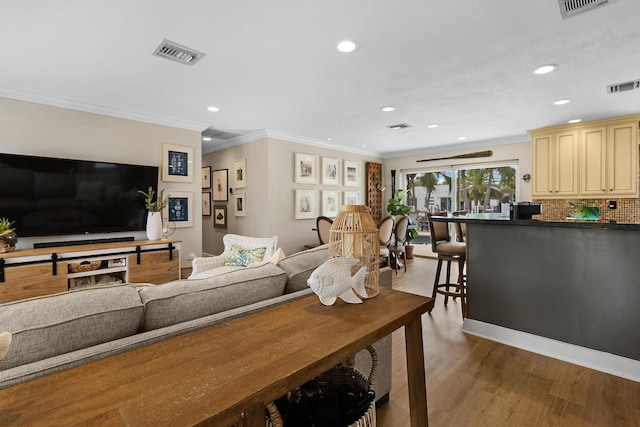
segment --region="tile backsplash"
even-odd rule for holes
[[[598,207],[600,212],[601,222],[615,221],[619,223],[640,223],[640,199],[636,198],[622,198],[600,199],[578,198],[571,198],[569,199],[546,199],[534,200],[542,203],[542,214],[534,216],[534,219],[546,221],[566,221],[566,217],[573,215],[573,210],[570,206],[570,204],[577,206],[589,206]],[[617,209],[609,209],[609,201],[617,201]]]

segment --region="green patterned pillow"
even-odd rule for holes
[[[266,247],[259,248],[253,249],[244,249],[238,246],[233,245],[228,254],[226,259],[225,266],[247,266],[252,263],[262,261],[266,252]]]

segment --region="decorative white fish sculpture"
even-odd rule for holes
[[[327,305],[333,305],[338,297],[348,303],[362,303],[361,298],[367,298],[364,282],[366,273],[366,266],[362,267],[351,277],[351,267],[361,261],[357,258],[339,257],[328,260],[313,271],[307,282],[309,286],[319,297],[322,304]]]

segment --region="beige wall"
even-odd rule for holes
[[[396,170],[396,174],[416,172],[430,168],[449,168],[453,165],[468,165],[509,161],[515,161],[518,166],[518,176],[517,201],[531,201],[531,183],[526,183],[521,179],[524,174],[531,174],[531,150],[530,141],[525,142],[497,145],[492,146],[489,141],[486,146],[478,146],[470,148],[442,151],[427,152],[422,154],[385,159],[383,163],[383,180],[386,187],[382,200],[388,200],[391,196],[391,170]],[[418,163],[417,160],[455,156],[485,150],[493,150],[493,156],[477,159],[438,160]],[[396,181],[396,187],[405,185],[397,176]]]
[[[341,191],[360,191],[364,204],[364,169],[366,161],[383,162],[380,158],[366,156],[323,147],[268,137],[264,137],[256,141],[210,153],[203,156],[203,166],[211,165],[213,169],[229,169],[230,186],[234,185],[232,174],[235,160],[246,159],[247,175],[247,187],[233,191],[246,193],[246,206],[247,212],[245,217],[234,217],[233,211],[232,195],[226,204],[228,212],[228,229],[214,228],[212,217],[206,217],[203,221],[203,251],[212,254],[219,254],[223,251],[222,237],[227,233],[231,233],[261,237],[277,235],[281,246],[287,255],[301,250],[305,244],[318,242],[316,232],[312,230],[315,226],[315,219],[294,219],[295,189],[304,189]],[[352,187],[299,184],[294,183],[294,153],[315,154],[320,162],[322,156],[350,161],[360,161],[362,167],[361,188]]]
[[[201,198],[201,177],[200,173],[201,153],[201,136],[199,131],[188,130],[101,115],[5,98],[0,98],[0,150],[5,153],[55,157],[160,166],[162,161],[162,144],[167,143],[192,147],[194,151],[195,170],[194,183],[171,183],[159,182],[160,189],[193,192],[194,200],[194,227],[177,229],[173,236],[182,242],[181,258],[184,260],[189,252],[201,253],[202,235],[200,208]],[[35,242],[81,239],[86,236],[59,237],[23,238],[19,240],[18,248],[32,247]],[[144,231],[135,233],[112,233],[108,235],[97,235],[91,237],[116,237],[135,234],[138,239],[146,239]]]

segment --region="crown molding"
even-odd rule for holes
[[[197,131],[201,132],[210,125],[204,123],[194,122],[161,116],[153,115],[140,112],[110,107],[69,99],[43,94],[4,87],[0,87],[0,96],[7,98],[68,109],[114,117],[162,125],[177,128]]]
[[[426,155],[432,153],[440,153],[444,151],[449,151],[463,149],[469,149],[484,148],[492,146],[505,145],[525,142],[529,142],[530,138],[528,134],[521,134],[523,135],[518,135],[488,140],[483,140],[456,144],[442,145],[419,149],[400,151],[387,153],[382,155],[383,159],[388,159],[404,157],[409,157],[419,155]]]
[[[215,142],[203,143],[203,154],[209,153],[255,141],[260,139],[269,138],[287,141],[307,145],[336,150],[342,152],[347,152],[374,157],[382,157],[381,153],[377,152],[355,149],[328,143],[310,138],[298,136],[270,129],[262,129],[237,137],[231,139],[222,143]]]

